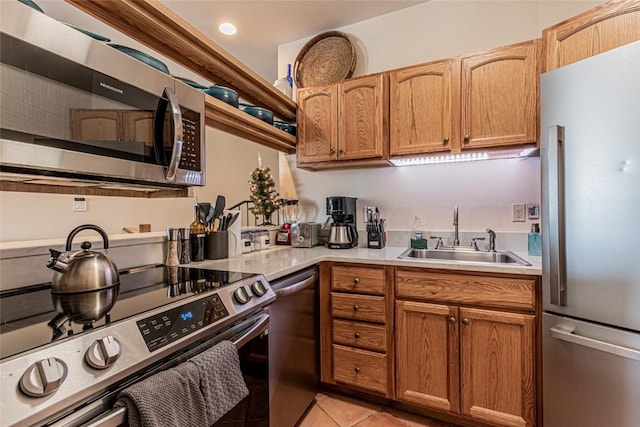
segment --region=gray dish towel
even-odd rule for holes
[[[174,368],[161,372],[134,384],[119,393],[115,406],[127,407],[128,421],[130,427],[166,427],[170,426],[191,427],[197,427],[208,426],[204,398],[200,389],[200,380],[198,368],[189,362],[181,364]]]
[[[249,392],[242,375],[238,353],[234,344],[229,341],[224,341],[197,355],[190,360],[199,370],[201,391],[205,401],[208,425],[211,425],[240,402]]]

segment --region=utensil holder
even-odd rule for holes
[[[222,231],[218,231],[207,233],[206,238],[206,245],[205,258],[211,260],[228,258],[229,250],[228,239],[229,239],[227,230]]]

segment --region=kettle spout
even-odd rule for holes
[[[53,249],[49,249],[51,257],[46,263],[46,267],[58,272],[62,272],[67,268],[67,263],[63,262],[59,258],[62,254],[62,253]]]

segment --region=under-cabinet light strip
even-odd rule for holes
[[[390,162],[395,166],[403,166],[431,164],[462,162],[497,159],[518,158],[525,158],[530,156],[538,149],[534,147],[535,148],[529,148],[519,152],[492,152],[466,153],[450,155],[434,156],[396,159],[391,159]]]

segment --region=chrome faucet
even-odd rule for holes
[[[459,238],[458,221],[458,208],[457,204],[454,208],[454,217],[453,221],[454,229],[454,237],[453,246],[459,246],[460,244]]]
[[[487,227],[486,231],[489,235],[489,251],[492,252],[496,252],[495,245],[496,234],[495,233],[492,229],[488,228]]]

